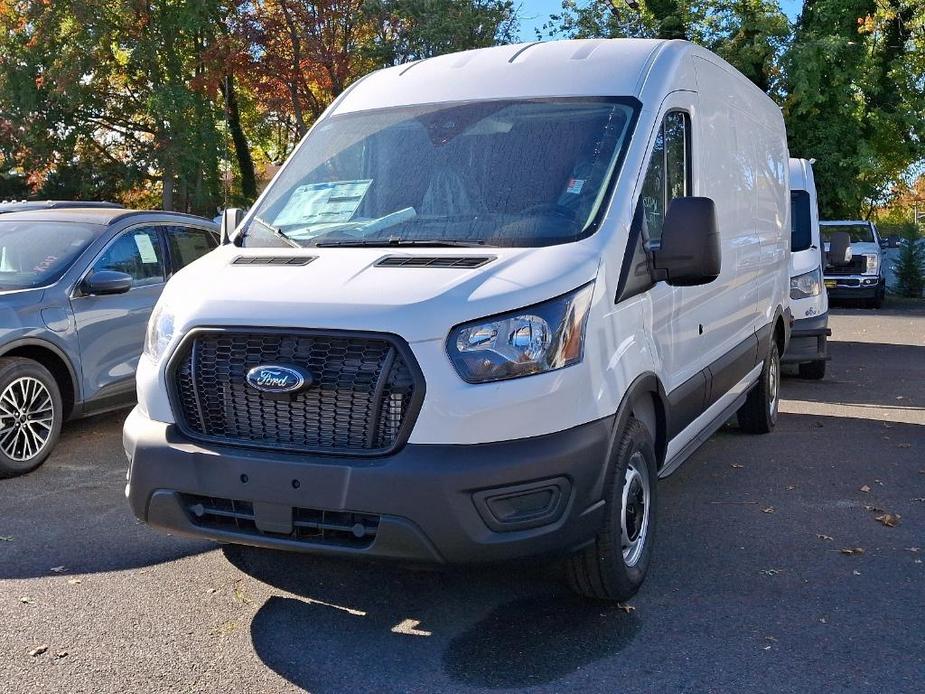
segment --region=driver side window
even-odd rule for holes
[[[115,240],[93,266],[93,272],[105,270],[117,271],[131,275],[134,281],[133,286],[147,286],[163,283],[165,279],[163,259],[157,231],[154,227],[139,227],[125,232]]]
[[[684,197],[692,194],[690,163],[690,119],[687,113],[679,111],[672,111],[665,115],[657,133],[650,161],[643,184],[639,201],[644,217],[647,239],[655,248],[660,241],[666,212],[671,201],[676,197]]]

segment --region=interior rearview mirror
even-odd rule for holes
[[[109,295],[126,293],[133,287],[133,279],[131,275],[121,272],[109,270],[101,270],[95,272],[86,278],[81,286],[83,293],[90,295]]]
[[[241,208],[227,208],[223,211],[221,219],[220,240],[222,245],[228,244],[234,231],[243,219],[244,213]]]
[[[843,232],[833,232],[830,236],[828,255],[828,264],[835,266],[842,266],[850,264],[852,260],[852,252],[850,247],[851,241],[850,233],[841,231]]]
[[[664,222],[659,248],[653,252],[655,269],[668,284],[676,286],[692,286],[706,284],[716,279],[721,272],[721,245],[716,223],[715,203],[712,199],[704,197],[682,197],[671,200]]]

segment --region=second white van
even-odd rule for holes
[[[172,533],[295,551],[447,563],[491,561],[550,554],[563,556],[571,586],[589,597],[624,600],[638,590],[650,561],[657,517],[657,485],[735,413],[744,432],[769,433],[778,418],[780,359],[789,339],[790,202],[786,134],[780,111],[771,100],[716,55],[683,41],[588,40],[504,46],[447,55],[376,72],[353,85],[321,117],[225,245],[173,277],[154,312],[138,374],[139,404],[125,423],[124,440],[130,463],[127,497],[139,519]]]

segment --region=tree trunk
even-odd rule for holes
[[[165,169],[162,180],[163,184],[162,189],[162,209],[169,211],[173,210],[173,195],[174,183],[173,174],[166,170]]]
[[[241,178],[241,189],[243,196],[252,201],[257,197],[257,189],[255,168],[246,137],[242,127],[233,77],[228,73],[222,83],[226,121],[232,138]]]

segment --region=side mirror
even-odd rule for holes
[[[850,234],[847,232],[833,232],[830,237],[828,256],[828,263],[833,266],[843,266],[851,263],[853,256],[850,246],[851,242]]]
[[[890,243],[889,239],[881,238],[879,240],[879,244],[882,249],[885,249],[890,247]]]
[[[242,209],[238,208],[226,208],[223,212],[221,217],[220,234],[220,243],[223,245],[230,243],[231,235],[243,219],[244,214]]]
[[[716,224],[715,204],[712,199],[704,197],[684,197],[672,199],[664,221],[659,249],[653,252],[655,268],[671,286],[692,286],[710,283],[719,276],[721,269],[721,252],[720,239]]]
[[[126,293],[132,288],[134,281],[131,275],[121,272],[109,270],[102,270],[93,273],[85,279],[81,286],[82,293],[90,295],[110,295]]]

